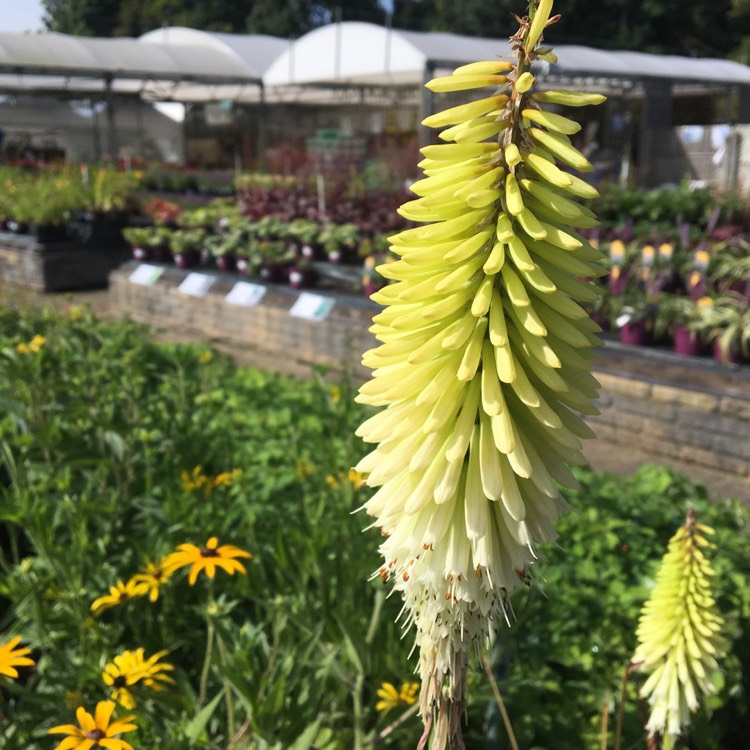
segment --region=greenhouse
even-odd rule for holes
[[[267,148],[314,137],[321,131],[335,131],[346,141],[341,148],[360,153],[387,148],[389,143],[427,142],[428,132],[417,124],[436,107],[435,96],[421,87],[428,78],[476,58],[508,55],[506,40],[477,39],[446,33],[409,32],[357,22],[326,25],[292,41],[265,36],[244,36],[169,27],[150,32],[139,39],[92,39],[53,34],[32,35],[0,34],[0,92],[16,96],[21,107],[30,95],[102,103],[101,152],[113,158],[123,146],[136,153],[138,140],[117,137],[117,109],[138,109],[138,102],[176,102],[189,105],[183,134],[187,142],[179,160],[213,166],[260,165]],[[557,63],[538,62],[536,71],[542,85],[575,85],[609,92],[608,111],[588,128],[589,147],[600,149],[602,165],[610,177],[626,179],[633,172],[642,184],[653,185],[678,179],[688,168],[710,183],[732,185],[745,181],[746,159],[739,135],[750,118],[750,74],[746,66],[726,60],[682,58],[623,51],[611,52],[576,46],[559,46]],[[11,141],[21,127],[15,124],[7,135]]]

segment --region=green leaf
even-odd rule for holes
[[[197,742],[201,737],[205,731],[206,725],[215,711],[224,696],[225,690],[223,687],[212,700],[200,710],[192,720],[187,725],[185,729],[185,736],[192,742]]]

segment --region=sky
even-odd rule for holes
[[[13,32],[38,31],[43,28],[42,19],[44,13],[41,0],[0,0],[0,32]],[[387,9],[392,8],[392,0],[380,0],[381,6]]]
[[[36,31],[43,29],[42,19],[43,11],[41,0],[0,0],[0,31],[11,32]]]

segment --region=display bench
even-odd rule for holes
[[[351,372],[355,378],[365,380],[370,374],[361,364],[362,353],[377,343],[368,329],[379,306],[359,296],[329,292],[293,291],[286,286],[239,280],[235,276],[212,272],[193,273],[171,267],[128,264],[115,271],[110,278],[110,293],[117,313],[157,327],[187,331],[200,338],[227,342],[235,352],[250,349],[265,356],[259,360],[279,371],[301,372],[291,365],[324,365]],[[671,458],[700,465],[748,480],[748,496],[750,500],[750,367],[725,368],[713,361],[681,357],[665,351],[629,347],[613,341],[606,341],[593,366],[602,385],[599,415],[588,420],[599,436],[611,443],[640,448],[658,458]]]
[[[128,258],[129,251],[122,241],[114,242],[111,237],[100,243],[95,240],[86,240],[47,242],[42,243],[34,236],[0,232],[0,280],[5,284],[43,292],[71,291],[106,287],[109,274]]]

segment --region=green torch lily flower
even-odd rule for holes
[[[597,196],[595,189],[557,164],[588,172],[593,168],[567,137],[581,129],[576,122],[544,110],[544,102],[580,106],[602,102],[603,96],[565,91],[538,91],[530,66],[536,59],[553,53],[538,46],[553,3],[541,0],[533,20],[522,19],[520,31],[511,38],[516,58],[472,63],[426,85],[435,92],[491,88],[489,95],[428,117],[423,124],[440,129],[442,143],[422,148],[424,177],[411,186],[417,198],[400,207],[403,217],[423,224],[389,238],[398,261],[379,267],[380,273],[394,282],[372,297],[384,306],[371,329],[381,344],[364,355],[363,363],[374,370],[373,378],[360,389],[357,401],[385,408],[362,424],[357,434],[377,447],[356,467],[378,491],[363,506],[383,535],[381,577],[403,595],[405,624],[414,624],[420,655],[420,712],[426,726],[421,748],[432,734],[432,748],[462,747],[460,721],[463,710],[467,651],[487,643],[493,623],[510,618],[509,593],[528,582],[538,543],[556,538],[552,523],[567,506],[557,487],[577,485],[568,465],[582,464],[581,439],[593,436],[579,414],[596,414],[597,382],[589,370],[599,329],[581,306],[597,298],[593,285],[577,277],[598,277],[602,255],[575,229],[597,226],[596,218],[575,199]]]
[[[632,662],[649,675],[640,692],[642,698],[648,698],[651,709],[647,727],[650,736],[662,734],[664,748],[672,748],[675,740],[689,723],[691,713],[698,709],[700,694],[707,695],[713,691],[713,680],[719,669],[716,658],[722,650],[720,633],[723,623],[711,593],[711,582],[714,572],[702,549],[712,546],[704,536],[715,533],[712,528],[696,523],[695,513],[691,509],[684,524],[671,539],[656,578],[656,584],[642,611],[637,632],[638,646]]]

